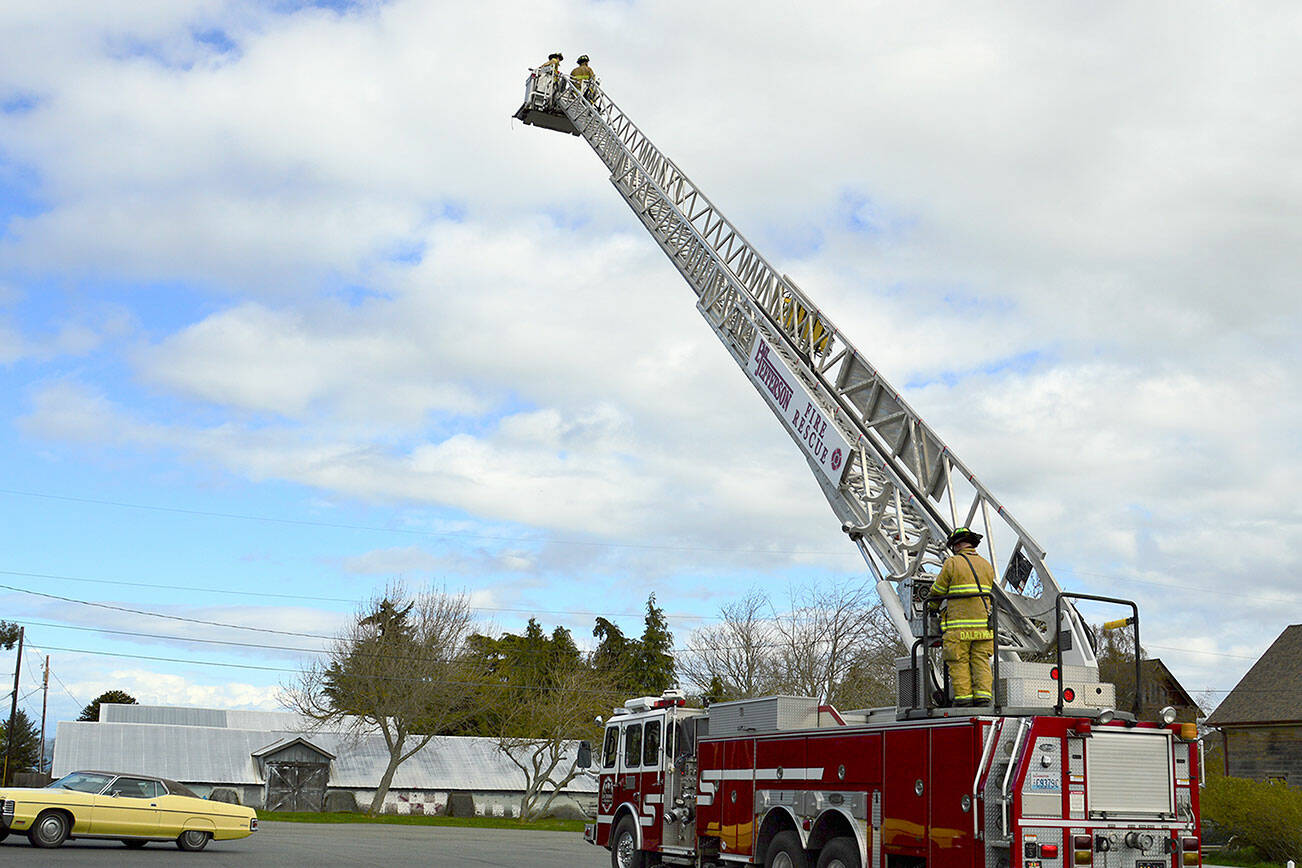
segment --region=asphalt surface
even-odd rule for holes
[[[84,839],[69,841],[56,851],[32,848],[23,835],[12,835],[0,845],[0,861],[5,864],[87,866],[192,865],[198,868],[266,866],[381,866],[410,865],[435,866],[500,866],[504,868],[601,868],[609,865],[609,852],[586,843],[580,833],[371,824],[320,824],[267,822],[250,838],[233,841],[212,842],[200,853],[183,853],[170,843],[152,843],[139,850],[129,850],[119,842]]]

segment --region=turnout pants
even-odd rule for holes
[[[993,639],[968,640],[961,639],[962,630],[947,630],[943,636],[943,656],[948,665],[955,700],[989,700],[992,696],[992,677],[991,658],[994,648]]]

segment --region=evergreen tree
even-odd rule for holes
[[[708,705],[720,702],[730,701],[735,698],[730,693],[724,684],[720,676],[717,673],[711,676],[711,680],[707,690],[701,698],[704,703]]]
[[[138,704],[136,698],[123,691],[114,689],[106,691],[97,697],[89,704],[83,708],[78,719],[82,722],[98,722],[100,713],[100,705],[104,703],[113,704]]]
[[[13,753],[9,756],[10,722],[7,718],[0,730],[0,756],[8,756],[8,777],[4,783],[8,786],[15,773],[37,771],[42,754],[39,731],[23,710],[19,709],[13,721]]]
[[[656,605],[654,591],[647,600],[643,634],[638,649],[639,664],[638,671],[641,692],[647,695],[659,695],[676,683],[675,661],[672,654],[673,640],[663,609]]]
[[[636,641],[629,640],[617,625],[603,617],[597,617],[592,635],[600,640],[592,656],[592,665],[597,674],[614,685],[622,693],[632,694],[638,691],[640,682],[637,672],[640,655]]]

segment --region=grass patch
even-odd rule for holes
[[[547,818],[524,823],[516,819],[493,817],[449,817],[434,815],[410,814],[383,814],[372,816],[358,812],[286,812],[257,810],[259,822],[291,822],[337,824],[344,823],[358,823],[512,829],[516,830],[582,832],[585,824],[581,821]]]

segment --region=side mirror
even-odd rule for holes
[[[592,749],[590,743],[585,740],[579,743],[576,763],[576,767],[586,769],[590,767],[592,762]]]

